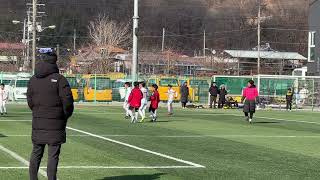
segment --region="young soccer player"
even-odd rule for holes
[[[139,109],[141,106],[141,102],[143,98],[143,95],[140,89],[139,88],[139,82],[134,82],[134,87],[131,92],[128,100],[129,106],[129,113],[131,117],[131,123],[136,123],[138,119],[138,113]],[[135,112],[135,114],[132,113]]]
[[[125,89],[125,93],[124,100],[123,108],[125,111],[125,118],[128,119],[129,117],[129,106],[128,102],[129,96],[131,92],[132,88],[131,90],[131,84],[130,82],[126,82],[124,85]]]
[[[142,93],[143,97],[141,101],[141,107],[139,109],[139,113],[141,117],[142,118],[140,122],[143,122],[145,118],[145,112],[147,105],[148,101],[147,99],[148,95],[148,91],[146,87],[146,83],[145,82],[141,82],[139,85],[139,87]]]
[[[250,123],[252,123],[253,115],[255,113],[256,107],[256,103],[258,100],[258,98],[259,94],[257,89],[255,85],[253,80],[249,80],[251,81],[248,81],[248,85],[243,91],[242,103],[243,101],[244,103],[244,110],[245,116],[247,120]]]
[[[157,118],[157,116],[156,112],[158,108],[160,100],[160,96],[158,90],[158,86],[155,84],[153,84],[151,90],[152,90],[152,94],[150,98],[151,103],[150,106],[149,111],[151,114],[152,119],[151,122],[156,122]]]
[[[8,92],[5,88],[5,84],[4,86],[3,82],[0,86],[0,111],[1,115],[6,114],[7,114],[6,104],[8,100]]]
[[[167,91],[168,99],[168,105],[167,103],[168,109],[168,115],[173,115],[173,106],[172,106],[174,99],[178,98],[177,97],[177,93],[172,87],[172,85],[168,85],[168,93]]]

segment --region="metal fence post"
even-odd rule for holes
[[[314,111],[314,102],[315,96],[314,98],[315,94],[315,88],[314,90],[315,86],[315,82],[313,78],[312,80],[312,111]]]
[[[95,72],[94,79],[94,101],[96,104],[97,100],[97,75]]]

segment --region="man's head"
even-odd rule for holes
[[[38,63],[39,62],[43,62],[51,64],[56,64],[57,60],[57,55],[53,52],[48,52],[50,53],[39,54],[38,58],[39,57]]]
[[[36,64],[35,69],[35,76],[38,78],[42,78],[46,77],[51,74],[58,73],[59,73],[59,70],[57,64],[56,65],[57,60],[57,56],[55,53],[51,52],[47,53],[38,55]]]
[[[216,86],[216,82],[212,82],[212,86]]]
[[[0,87],[2,90],[5,88],[5,84],[3,83],[2,84],[1,82]]]
[[[172,85],[169,84],[168,87],[170,89],[172,89]]]
[[[288,91],[292,91],[292,89],[290,88],[288,88]]]
[[[187,86],[188,85],[187,82],[184,82],[184,86]]]

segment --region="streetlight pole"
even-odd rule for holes
[[[260,73],[261,64],[260,66],[261,60],[261,0],[259,0],[258,15],[257,24],[258,22],[258,28],[257,32],[258,38],[258,46],[257,48],[258,52],[257,67],[257,74],[261,74]]]
[[[137,35],[138,31],[139,15],[138,10],[139,0],[134,0],[134,8],[133,25],[133,49],[132,66],[132,72],[131,70],[132,75],[132,79],[133,81],[137,81],[138,77],[137,76],[138,69],[137,71],[138,63],[138,37]]]
[[[32,35],[33,33],[32,42],[32,71],[34,74],[35,70],[36,53],[36,36],[37,32],[36,25],[37,9],[37,0],[33,0],[32,9],[33,7],[32,22]]]

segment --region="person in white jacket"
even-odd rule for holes
[[[6,114],[7,114],[6,104],[8,100],[8,94],[9,94],[7,90],[5,89],[5,85],[2,83],[0,86],[0,111],[1,115]]]
[[[126,82],[124,86],[125,86],[125,92],[124,101],[123,108],[125,111],[125,115],[126,113],[125,118],[128,119],[129,117],[129,107],[128,100],[131,93],[132,87],[131,89],[131,84],[130,82]]]
[[[174,101],[177,97],[178,95],[176,91],[172,88],[172,85],[168,85],[168,93],[167,91],[168,99],[168,105],[167,103],[168,107],[168,115],[173,115],[173,105],[172,105]]]
[[[141,107],[139,109],[139,113],[142,118],[140,122],[143,122],[146,116],[146,113],[145,113],[147,106],[148,102],[147,97],[148,99],[148,89],[146,88],[146,84],[145,82],[141,82],[139,85],[139,87],[143,95],[143,99],[141,101]]]

